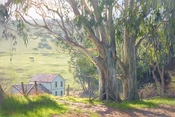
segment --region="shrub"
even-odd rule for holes
[[[144,88],[139,89],[138,93],[140,98],[140,99],[149,98],[153,97],[158,96],[157,90],[155,84],[151,83],[147,83],[149,84],[146,84],[142,87]]]

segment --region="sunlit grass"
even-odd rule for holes
[[[97,99],[91,100],[88,99],[90,98],[81,98],[69,96],[65,96],[67,97],[57,97],[58,99],[63,100],[69,101],[72,102],[79,102],[92,105],[99,104],[100,105],[105,104],[103,102]]]
[[[57,103],[56,101],[52,99],[49,95],[42,95],[40,96],[30,96],[26,97],[20,96],[11,96],[6,99],[5,100],[1,106],[0,113],[0,117],[19,117],[50,117],[52,115],[56,115],[64,113],[69,112],[69,110],[67,106],[62,104]]]
[[[83,111],[77,108],[74,108],[74,111],[78,114],[83,112]]]
[[[143,100],[131,101],[127,102],[129,101],[124,101],[120,103],[112,102],[111,101],[105,102],[105,105],[110,106],[108,107],[113,107],[117,109],[122,109],[120,110],[127,109],[142,108],[154,108],[161,104],[170,105],[174,105],[175,107],[175,99],[171,98],[154,98],[156,99]]]
[[[57,99],[64,100],[72,102],[79,102],[92,105],[104,105],[115,108],[116,109],[125,110],[123,109],[128,109],[143,108],[154,108],[159,106],[157,105],[163,104],[167,105],[171,105],[175,106],[175,99],[173,98],[158,98],[146,100],[142,100],[130,101],[124,101],[120,103],[118,103],[114,101],[101,101],[97,99],[91,101],[90,102],[88,98],[77,98],[69,96],[70,97],[60,97]]]
[[[96,113],[89,111],[85,111],[90,114],[90,117],[99,117],[101,116],[97,113]]]

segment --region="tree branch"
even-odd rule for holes
[[[125,65],[117,55],[116,57],[116,61],[119,66],[121,70],[123,75],[127,74],[126,73],[126,66]]]
[[[116,46],[115,45],[115,31],[112,17],[113,6],[114,5],[110,4],[108,10],[108,20],[107,25],[109,26],[106,26],[110,28],[108,29],[109,33],[110,37],[109,35],[110,39],[109,42],[110,40],[110,45]],[[114,48],[116,48],[115,46]]]
[[[78,11],[77,6],[75,0],[66,0],[70,5],[72,8],[76,16],[77,14],[79,17],[80,14],[79,9]]]
[[[104,55],[103,57],[104,53],[103,47],[101,43],[96,36],[92,28],[86,25],[84,21],[83,24],[88,33],[89,37],[89,38],[96,47],[98,51],[100,56],[103,58],[104,58]],[[76,16],[80,16],[80,14],[76,5],[75,1],[73,0],[67,0],[70,5],[74,11],[74,13]],[[93,1],[95,6],[97,7],[98,5],[97,6],[97,1],[95,1],[97,0]],[[98,15],[97,17],[99,17]]]
[[[88,6],[87,5],[85,1],[86,0],[82,0],[82,2],[87,11],[92,14],[92,12]]]
[[[141,37],[135,46],[135,49],[137,53],[138,48],[142,42],[145,38],[146,37],[142,37],[142,39]]]
[[[82,46],[74,42],[68,37],[67,36],[64,40],[64,41],[76,49],[80,50],[81,51],[89,57],[90,59],[94,64],[95,65],[97,65],[98,62],[96,57],[92,55],[89,51]]]
[[[7,0],[6,4],[5,2],[5,7],[8,7],[12,1],[13,0]]]
[[[99,8],[98,3],[98,1],[96,0],[90,0],[92,4],[94,10],[94,14],[96,19],[96,23],[97,22],[101,23],[98,25],[98,29],[100,33],[100,41],[107,45],[108,45],[108,40],[106,35],[107,35],[103,24],[100,22],[98,21],[102,20],[99,18],[101,18],[101,14],[98,9]]]
[[[26,20],[22,14],[18,11],[16,11],[20,16],[23,20],[24,22],[34,27],[41,27],[45,28],[45,26],[43,25],[39,25],[32,17],[32,21],[33,20],[35,24],[33,24]],[[29,15],[29,17],[30,17],[30,16]]]

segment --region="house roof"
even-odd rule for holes
[[[51,82],[58,76],[64,80],[64,79],[61,75],[57,74],[37,74],[33,76],[30,80],[30,82],[35,82],[33,81],[42,82]]]
[[[51,92],[41,84],[37,84],[37,91],[38,93],[41,94],[41,93],[49,93],[50,94]],[[30,93],[29,94],[32,94],[35,93],[35,88],[34,87],[32,88],[33,84],[24,84],[24,89],[26,93],[31,89]],[[13,88],[15,88],[19,93],[22,93],[22,86],[21,85],[12,85]],[[31,88],[32,88],[32,89]]]
[[[62,78],[65,82],[65,79],[59,74],[57,75],[61,77],[59,78]]]

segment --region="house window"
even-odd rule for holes
[[[61,85],[59,86],[63,87],[63,82],[61,80]]]
[[[55,87],[57,87],[57,82],[55,82]]]
[[[63,91],[61,91],[61,97],[63,95]]]
[[[55,91],[55,96],[57,96],[57,91]]]

